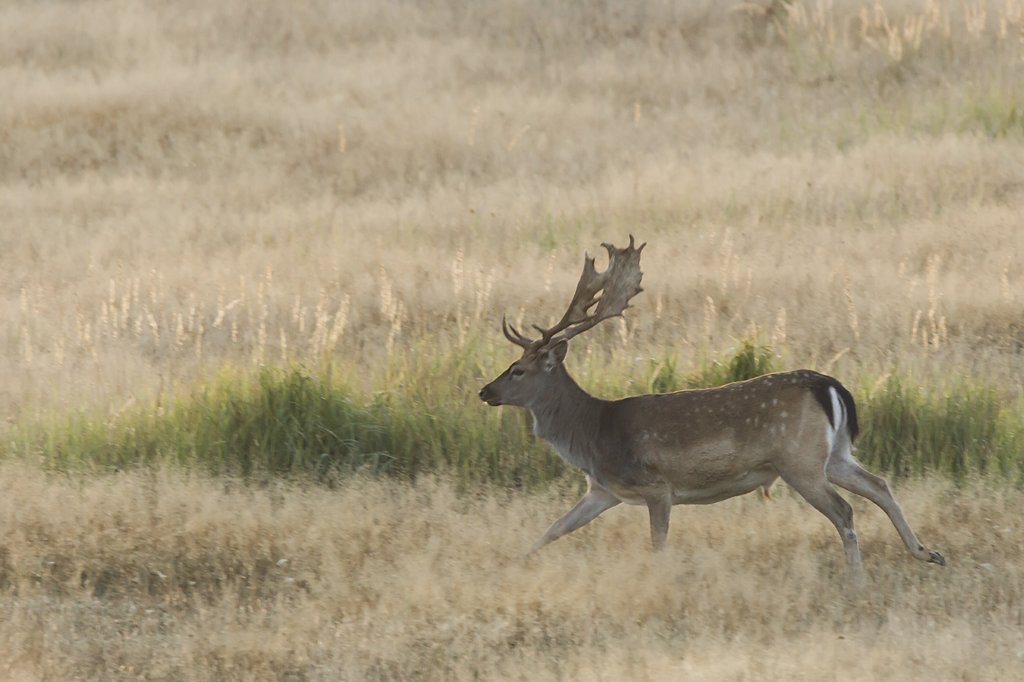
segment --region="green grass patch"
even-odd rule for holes
[[[971,474],[1000,476],[1024,483],[1024,458],[1020,455],[1024,441],[1024,415],[1018,402],[1009,400],[993,387],[960,379],[943,388],[926,388],[893,374],[867,396],[860,398],[862,435],[857,444],[857,456],[868,466],[900,476],[937,472],[949,475],[958,481]]]
[[[475,394],[484,377],[498,374],[490,351],[472,340],[463,347],[446,353],[417,348],[389,364],[377,390],[356,389],[331,369],[311,370],[301,367],[267,368],[253,374],[227,368],[207,384],[168,400],[136,406],[115,416],[66,415],[19,426],[7,435],[6,456],[38,459],[57,469],[117,469],[153,465],[169,465],[247,478],[297,474],[329,481],[355,473],[412,478],[427,472],[443,473],[464,484],[487,483],[524,488],[534,488],[565,476],[568,469],[546,444],[532,436],[526,411],[510,408],[492,409],[480,403]],[[959,480],[974,474],[1024,481],[1024,458],[1020,457],[1024,412],[992,387],[963,381],[941,389],[917,385],[905,377],[893,376],[869,389],[856,390],[862,429],[857,454],[871,469],[900,476],[940,472]],[[777,359],[770,349],[744,340],[729,357],[705,359],[697,369],[683,371],[672,358],[631,365],[590,354],[575,371],[581,384],[606,397],[646,391],[661,392],[723,384],[777,370]]]
[[[1017,91],[993,87],[988,91],[970,99],[964,110],[962,128],[979,131],[989,137],[995,138],[1018,137],[1024,134],[1024,102]]]
[[[494,481],[527,487],[556,478],[565,467],[529,436],[517,412],[489,410],[468,400],[430,404],[418,396],[397,389],[363,396],[329,373],[313,373],[299,367],[262,369],[254,377],[226,370],[212,383],[164,405],[141,407],[107,420],[87,414],[49,420],[24,427],[9,446],[12,455],[36,458],[58,469],[120,469],[143,465],[185,466],[211,473],[246,477],[287,474],[312,474],[323,480],[355,473],[412,478],[424,472],[444,471],[463,481]]]
[[[667,356],[658,361],[652,360],[649,365],[649,378],[644,382],[645,392],[662,393],[694,388],[704,388],[718,386],[737,381],[742,381],[778,370],[777,359],[769,347],[757,344],[748,338],[740,341],[732,354],[724,359],[708,355],[703,358],[698,369],[687,372],[680,369],[677,365],[677,360],[672,356]]]

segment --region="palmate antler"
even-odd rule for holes
[[[621,315],[629,306],[630,299],[642,291],[640,285],[642,274],[639,265],[641,252],[647,243],[634,247],[634,237],[630,235],[628,246],[621,249],[607,243],[602,244],[609,254],[609,264],[606,270],[600,273],[596,271],[594,258],[585,254],[584,268],[574,295],[565,313],[559,322],[547,329],[532,325],[541,335],[540,339],[531,339],[523,335],[503,318],[502,327],[506,338],[528,351],[538,351],[569,339],[595,326],[603,320]]]

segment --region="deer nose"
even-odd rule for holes
[[[478,394],[481,400],[492,406],[496,406],[502,403],[497,398],[490,384],[489,384],[481,389]]]

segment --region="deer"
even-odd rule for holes
[[[886,513],[912,557],[925,562],[945,566],[943,554],[925,547],[908,524],[885,479],[863,468],[851,451],[859,430],[856,404],[850,392],[835,378],[807,369],[774,373],[721,386],[607,400],[590,395],[571,377],[564,364],[570,340],[610,318],[621,317],[641,288],[640,256],[646,242],[637,247],[631,234],[627,248],[602,243],[608,254],[608,268],[598,273],[594,259],[585,253],[583,271],[568,307],[560,320],[548,329],[533,325],[540,338],[527,337],[502,317],[502,331],[507,340],[522,348],[522,356],[479,391],[479,398],[490,406],[523,407],[532,414],[534,435],[548,442],[565,462],[586,474],[587,493],[534,543],[528,554],[582,527],[618,504],[647,505],[652,547],[658,551],[666,544],[671,508],[680,504],[710,504],[760,489],[765,493],[779,477],[834,525],[842,541],[848,572],[856,586],[863,584],[863,569],[851,506],[833,485],[869,499]]]

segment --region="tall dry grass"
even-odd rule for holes
[[[17,418],[56,406],[112,408],[204,375],[225,362],[247,366],[328,357],[355,367],[377,366],[388,352],[424,337],[441,346],[470,334],[494,333],[501,314],[545,322],[574,283],[583,250],[632,231],[652,245],[645,254],[646,292],[628,321],[630,346],[639,355],[673,353],[685,365],[756,330],[796,364],[877,376],[897,364],[928,377],[958,373],[992,376],[1014,392],[1020,384],[1022,241],[1021,13],[1017,2],[658,3],[616,2],[568,8],[535,1],[515,4],[348,2],[159,4],[103,0],[73,5],[10,1],[0,13],[0,181],[0,316],[0,413]]]
[[[648,551],[646,513],[636,508],[617,508],[527,560],[521,553],[575,498],[565,489],[530,495],[489,492],[466,497],[441,480],[422,480],[414,486],[362,479],[332,490],[281,483],[255,488],[163,470],[84,479],[47,476],[27,465],[0,465],[0,584],[5,594],[0,630],[0,675],[6,679],[351,679],[676,679],[1013,680],[1024,666],[1024,539],[1018,519],[1022,493],[978,482],[959,490],[940,480],[917,480],[895,490],[919,536],[946,553],[950,564],[943,570],[911,559],[881,510],[854,500],[869,584],[861,597],[848,593],[840,540],[826,520],[786,490],[771,502],[752,495],[709,507],[676,507],[667,551],[656,556]]]

